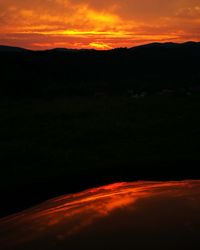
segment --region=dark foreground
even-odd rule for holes
[[[199,179],[198,169],[200,165],[200,119],[199,115],[200,107],[200,43],[189,42],[182,44],[167,43],[163,44],[151,44],[128,49],[116,49],[108,51],[54,49],[49,51],[30,51],[18,48],[0,46],[0,69],[1,73],[0,88],[0,217],[19,211],[48,199],[64,194],[80,191],[86,188],[121,181],[148,180],[164,180]]]
[[[200,106],[200,95],[197,91],[189,95],[185,93],[165,94],[160,95],[156,94],[138,98],[127,96],[72,97],[45,99],[2,99],[0,104],[0,156],[1,162],[0,171],[0,194],[1,200],[0,215],[4,216],[21,210],[53,197],[68,193],[77,192],[90,187],[121,181],[148,180],[163,180],[196,179],[200,178],[198,171],[200,160],[199,150],[200,146],[200,120],[199,116]]]
[[[145,182],[119,183],[91,189],[77,194],[62,196],[46,202],[38,206],[25,211],[0,220],[0,244],[2,249],[7,250],[37,250],[70,249],[68,250],[91,249],[134,249],[138,250],[149,249],[160,249],[165,250],[174,249],[188,249],[192,250],[200,248],[199,236],[200,232],[200,181],[182,181],[180,182]]]

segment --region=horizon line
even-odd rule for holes
[[[182,45],[191,43],[196,44],[200,43],[200,41],[196,41],[189,40],[182,42],[156,42],[146,43],[138,45],[137,45],[130,47],[119,47],[107,49],[83,48],[79,48],[61,47],[54,47],[46,49],[31,49],[24,47],[12,45],[0,44],[0,47],[4,47],[11,48],[19,49],[36,52],[49,51],[58,49],[63,50],[80,51],[110,51],[120,49],[131,49],[145,46],[152,45],[163,45],[167,44]]]

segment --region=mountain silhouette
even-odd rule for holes
[[[14,47],[10,46],[0,45],[0,52],[22,52],[29,51],[26,49],[18,47]]]
[[[169,89],[174,91],[187,90],[198,88],[200,81],[199,60],[200,62],[200,43],[196,42],[187,42],[182,44],[170,43],[155,43],[129,48],[121,48],[103,51],[91,50],[83,50],[59,48],[41,51],[33,51],[15,47],[4,46],[0,46],[0,64],[3,80],[0,87],[1,95],[29,95],[33,96],[70,95],[94,95],[99,92],[107,94],[120,94],[149,92],[152,93]]]

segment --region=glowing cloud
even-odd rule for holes
[[[85,48],[108,49],[115,47],[128,47],[143,43],[159,41],[175,41],[180,42],[188,40],[199,40],[200,34],[200,4],[199,0],[176,0],[172,1],[162,0],[128,0],[124,1],[118,0],[39,0],[32,1],[17,0],[0,0],[0,43],[5,44],[25,47],[35,49],[39,49],[49,48],[61,45],[65,47],[78,48]]]

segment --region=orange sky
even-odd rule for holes
[[[80,48],[85,48],[108,49],[116,47],[131,47],[140,44],[152,42],[163,42],[167,41],[180,42],[191,40],[200,41],[200,0],[0,0],[0,44],[24,47],[34,49],[43,49],[57,47]]]

